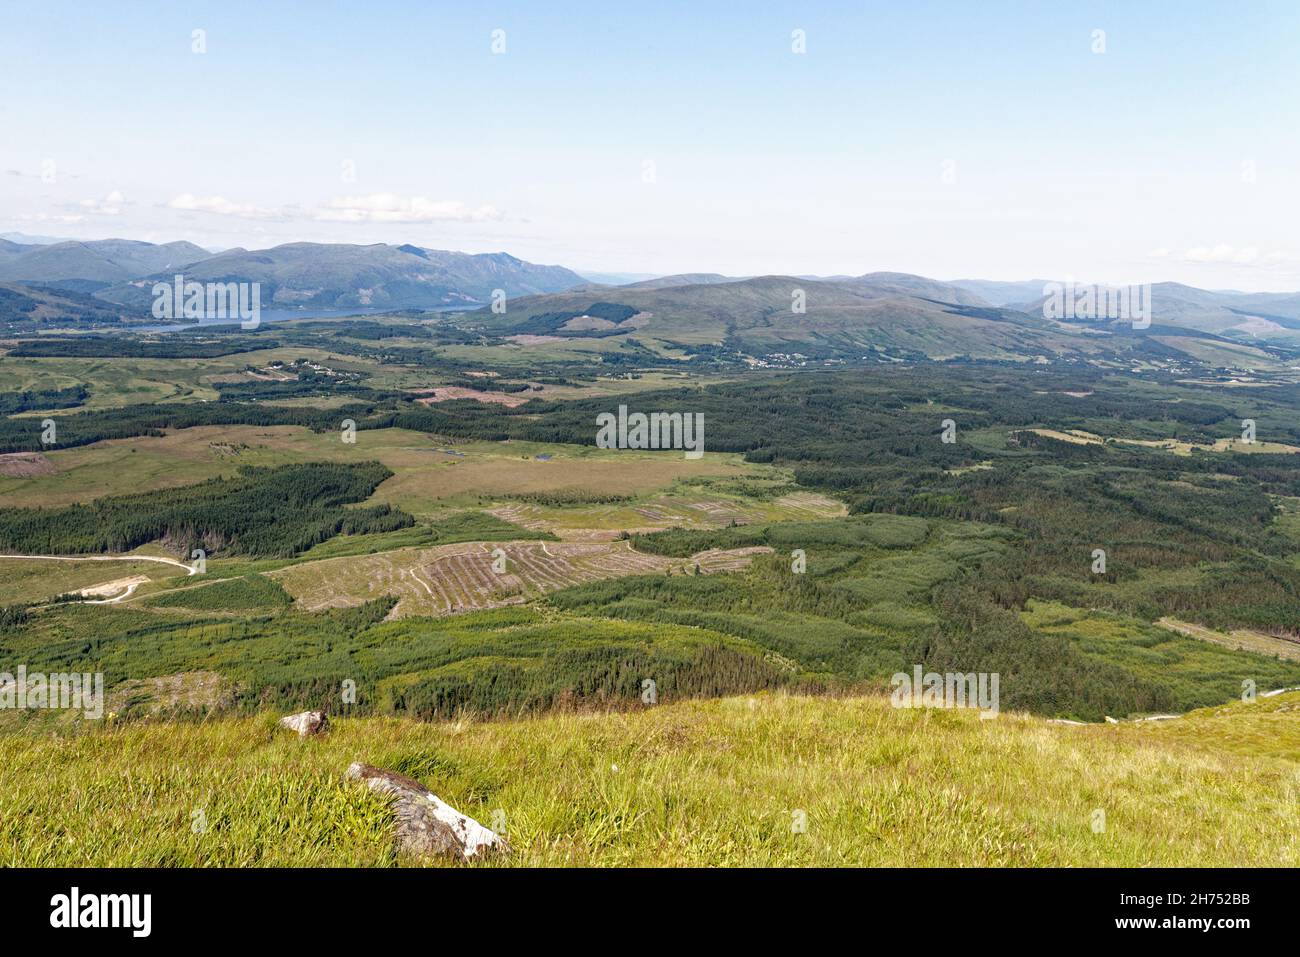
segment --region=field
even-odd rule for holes
[[[496,543],[464,543],[423,550],[400,549],[369,556],[300,563],[269,574],[294,597],[299,607],[308,611],[353,606],[388,594],[399,599],[389,617],[424,615],[437,616],[517,603],[538,595],[592,581],[633,575],[727,571],[740,570],[753,554],[772,551],[767,548],[707,551],[683,561],[637,552],[626,542],[592,543],[511,541]]]
[[[1300,453],[1300,447],[1283,443],[1259,441],[1245,442],[1238,438],[1220,438],[1211,443],[1195,443],[1173,439],[1145,440],[1126,438],[1119,438],[1112,441],[1166,451],[1179,455],[1190,455],[1194,452],[1230,452],[1246,454],[1291,454]],[[1073,444],[1090,445],[1102,445],[1108,440],[1099,435],[1081,430],[1062,431],[1049,429],[1030,429],[1033,433]]]
[[[22,733],[6,739],[6,786],[0,793],[0,866],[389,866],[414,862],[396,858],[389,835],[390,813],[380,801],[342,778],[348,763],[361,760],[414,776],[451,804],[480,821],[503,823],[513,853],[474,866],[1300,866],[1300,693],[1202,710],[1173,721],[1075,727],[1010,713],[985,722],[970,712],[893,709],[884,697],[812,698],[770,694],[668,704],[627,713],[557,714],[523,721],[417,723],[403,720],[336,718],[328,736],[304,741],[275,727],[273,715],[198,723],[106,725],[60,737]]]
[[[751,500],[739,496],[687,495],[648,497],[636,503],[601,506],[574,505],[565,507],[519,504],[496,506],[487,511],[499,518],[530,529],[550,532],[563,539],[596,540],[612,538],[623,532],[649,532],[671,528],[717,528],[733,523],[742,525],[780,521],[804,521],[845,515],[847,510],[843,504],[825,496],[802,491],[770,500]]]
[[[1154,337],[1156,341],[1181,351],[1207,364],[1229,367],[1274,371],[1285,367],[1275,357],[1260,349],[1244,344],[1208,341],[1187,337]]]
[[[372,502],[391,504],[418,515],[452,504],[480,504],[504,497],[562,492],[604,496],[629,496],[658,491],[679,479],[773,475],[775,470],[743,463],[739,456],[712,452],[697,460],[641,452],[525,442],[440,442],[425,434],[402,429],[359,431],[356,444],[343,443],[338,432],[318,433],[296,426],[250,426],[230,425],[173,430],[164,436],[108,440],[81,447],[46,452],[41,474],[0,477],[0,497],[8,507],[65,505],[105,496],[179,486],[216,476],[232,477],[241,466],[270,466],[301,462],[378,460],[397,473],[379,489]]]
[[[1300,662],[1300,641],[1288,640],[1248,629],[1236,629],[1227,634],[1170,617],[1158,619],[1157,624],[1176,632],[1237,650],[1245,650]]]
[[[623,498],[657,492],[676,481],[704,478],[736,478],[771,475],[773,471],[744,463],[739,456],[723,453],[708,453],[699,460],[687,460],[684,456],[514,440],[501,443],[475,442],[442,447],[449,450],[414,453],[420,457],[397,460],[380,449],[378,456],[382,462],[386,457],[397,474],[379,489],[374,501],[387,502],[419,516],[443,505],[481,506],[516,497],[557,495],[564,500]],[[369,436],[358,439],[359,448]]]
[[[161,563],[145,560],[132,560],[128,557],[122,560],[106,561],[88,558],[83,560],[19,559],[0,557],[0,604],[46,600],[68,593],[77,592],[127,580],[164,581],[188,575],[185,570]],[[119,596],[128,586],[124,585],[120,588],[109,588],[94,597],[105,598]]]
[[[209,359],[187,359],[183,360],[131,358],[52,358],[6,357],[0,365],[0,392],[65,388],[77,385],[85,385],[91,394],[84,408],[110,408],[145,402],[214,400],[219,397],[213,383],[240,378],[246,366],[259,367],[276,360],[287,362],[297,358],[306,358],[321,362],[328,360],[333,367],[375,371],[379,365],[359,360],[341,360],[322,349],[294,347],[269,349],[235,354]]]

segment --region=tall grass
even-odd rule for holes
[[[416,776],[452,804],[486,824],[501,810],[514,852],[501,863],[512,865],[771,865],[1085,866],[1300,865],[1300,693],[1250,704],[1223,706],[1168,722],[1075,727],[1010,713],[988,722],[969,712],[894,710],[884,698],[813,698],[771,694],[665,705],[634,712],[553,715],[520,721],[419,723],[391,718],[338,719],[327,737],[303,740],[277,728],[272,714],[188,724],[109,725],[58,738],[22,731],[4,737],[5,782],[0,791],[0,864],[147,866],[395,865],[385,806],[342,778],[348,763],[358,759]],[[1093,831],[1098,809],[1105,812],[1105,831]]]

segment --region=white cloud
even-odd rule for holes
[[[502,219],[501,212],[489,205],[471,208],[458,201],[435,201],[422,196],[406,197],[388,193],[352,196],[332,199],[326,206],[312,210],[312,217],[318,221],[384,223],[482,222]]]
[[[170,209],[208,213],[245,219],[290,221],[297,220],[344,223],[414,224],[444,222],[483,222],[503,219],[502,214],[494,207],[487,205],[472,208],[459,201],[448,200],[440,201],[421,196],[407,196],[385,193],[334,198],[325,205],[306,209],[296,206],[264,207],[232,201],[221,196],[201,197],[186,193],[176,197],[167,204]]]
[[[1186,261],[1199,264],[1216,263],[1230,263],[1245,264],[1258,255],[1258,251],[1251,248],[1239,250],[1229,244],[1221,243],[1213,246],[1196,246],[1187,250],[1183,256]]]
[[[38,214],[26,214],[15,216],[16,220],[25,222],[42,223],[54,223],[67,224],[82,223],[86,221],[86,217],[82,215],[36,213]]]
[[[260,207],[250,204],[237,203],[220,196],[201,197],[186,193],[174,198],[167,204],[169,208],[186,211],[194,211],[250,219],[281,219],[286,217],[282,209]]]
[[[1256,246],[1236,247],[1230,244],[1220,243],[1212,246],[1200,245],[1187,249],[1183,256],[1184,262],[1197,265],[1220,264],[1247,266],[1263,265],[1270,266],[1291,262],[1297,258],[1294,254],[1278,250],[1263,252]]]
[[[119,215],[128,204],[124,196],[120,191],[114,190],[107,195],[103,200],[91,199],[83,199],[78,206],[88,212],[100,215]]]

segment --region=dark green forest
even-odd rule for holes
[[[290,557],[337,535],[385,532],[414,525],[413,517],[385,505],[346,509],[344,505],[364,501],[391,472],[377,462],[352,464],[315,463],[268,468],[243,468],[235,479],[213,479],[199,484],[132,495],[101,498],[90,504],[40,509],[0,509],[0,549],[27,554],[89,554],[126,551],[159,539],[187,557],[192,549],[265,557]]]

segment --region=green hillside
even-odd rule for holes
[[[602,342],[603,348],[648,349],[651,354],[740,353],[762,364],[788,365],[830,359],[839,361],[966,358],[1022,361],[1042,357],[1115,360],[1131,356],[1187,359],[1178,348],[1113,324],[1071,324],[1044,320],[1040,310],[1031,312],[989,306],[972,293],[952,285],[901,274],[870,274],[852,279],[819,280],[781,275],[664,287],[659,282],[511,299],[504,313],[483,309],[453,320],[466,329],[501,336],[546,337],[518,340],[527,348],[536,348],[547,339]]]
[[[6,786],[0,793],[0,866],[387,866],[397,864],[389,834],[390,813],[376,798],[342,778],[349,763],[360,760],[414,776],[451,804],[480,821],[503,823],[514,852],[484,865],[581,866],[1297,866],[1300,692],[1248,704],[1234,704],[1163,722],[1077,727],[1009,713],[987,722],[970,712],[892,709],[885,698],[828,699],[763,695],[665,705],[629,713],[558,714],[525,721],[420,723],[389,719],[337,719],[327,736],[303,740],[275,726],[273,716],[190,724],[106,725],[69,736],[21,735],[6,739]]]

